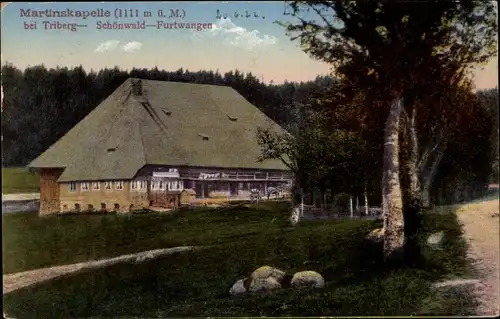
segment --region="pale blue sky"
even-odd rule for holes
[[[87,70],[118,66],[124,69],[157,67],[161,69],[174,70],[182,67],[194,71],[202,69],[224,72],[236,69],[246,72],[251,72],[267,82],[271,80],[275,82],[309,80],[329,72],[329,67],[325,64],[314,60],[300,50],[297,42],[291,42],[281,27],[272,22],[289,18],[283,15],[284,2],[231,2],[227,3],[207,2],[157,2],[145,3],[123,2],[121,3],[11,3],[2,10],[2,62],[8,61],[21,68],[44,63],[47,67],[83,65]],[[137,21],[144,21],[148,24],[156,24],[158,20],[169,22],[180,22],[210,23],[216,25],[210,30],[195,31],[178,29],[174,30],[157,29],[150,27],[144,30],[98,30],[96,26],[98,21],[108,22],[131,23]],[[86,10],[90,11],[98,9],[109,10],[112,16],[108,18],[39,18],[21,17],[21,9],[42,10]],[[479,88],[496,86],[498,82],[497,75],[498,64],[496,59],[482,71],[477,73],[476,84]],[[64,30],[44,30],[42,22],[48,20],[70,23],[87,24],[86,28],[80,28],[75,32]],[[114,18],[114,9],[138,9],[141,18]],[[158,18],[157,13],[160,8],[168,15],[171,9],[184,9],[185,17],[176,19]],[[234,13],[245,14],[245,10],[252,15],[257,14],[258,18],[248,18],[236,17]],[[37,30],[25,30],[25,23],[37,22]],[[228,19],[216,19],[218,9],[221,14],[227,13]],[[153,17],[143,18],[144,11],[152,11]]]

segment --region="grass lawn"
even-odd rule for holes
[[[23,168],[2,168],[2,194],[27,193],[35,193],[39,192],[40,181],[39,176],[35,173],[30,173],[27,169]]]
[[[443,230],[445,234],[442,250],[422,249],[424,261],[419,268],[404,266],[389,267],[382,262],[381,246],[364,240],[366,234],[381,224],[376,221],[324,221],[304,222],[294,229],[286,224],[286,206],[268,203],[269,210],[244,209],[240,208],[205,210],[174,215],[128,216],[83,216],[35,219],[26,215],[4,219],[4,266],[11,271],[58,263],[64,263],[140,250],[187,244],[219,244],[212,248],[196,252],[181,253],[138,265],[124,264],[75,275],[15,291],[4,296],[5,313],[20,318],[141,316],[146,317],[213,316],[298,316],[412,315],[452,315],[465,314],[475,304],[467,293],[447,294],[432,290],[430,286],[433,281],[445,277],[465,274],[469,272],[465,243],[461,237],[461,229],[452,210],[424,215],[422,243],[430,233]],[[327,282],[325,289],[296,291],[286,290],[271,294],[240,297],[232,297],[227,293],[234,282],[261,265],[271,265],[291,273],[301,270],[315,270],[323,274]],[[5,229],[8,225],[28,230],[23,237],[12,229]]]
[[[278,231],[285,222],[284,217],[288,208],[288,202],[270,202],[260,204],[260,211],[242,207],[235,210],[219,209],[201,209],[172,215],[159,213],[129,215],[125,214],[58,216],[39,217],[37,212],[19,213],[2,215],[2,224],[3,268],[4,274],[58,265],[68,264],[154,249],[188,245],[203,245],[227,243],[246,238],[252,240],[264,234]]]

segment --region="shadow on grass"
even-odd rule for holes
[[[138,316],[147,317],[208,316],[318,316],[403,315],[436,313],[443,314],[461,314],[474,305],[463,293],[457,303],[448,299],[454,296],[431,290],[432,281],[449,276],[461,276],[469,271],[466,255],[466,249],[459,223],[452,209],[436,214],[424,213],[420,221],[422,229],[416,238],[422,254],[418,264],[389,264],[383,263],[381,245],[363,239],[371,230],[382,225],[376,221],[340,221],[304,222],[294,229],[286,225],[287,211],[258,211],[250,209],[243,212],[235,208],[199,211],[195,213],[164,216],[156,220],[145,217],[147,222],[167,223],[183,227],[184,239],[190,237],[218,242],[217,246],[202,251],[182,253],[138,265],[122,264],[95,271],[74,275],[16,291],[4,296],[4,304],[8,314],[21,318]],[[273,265],[291,274],[303,270],[314,270],[322,273],[327,282],[326,288],[318,290],[283,290],[272,294],[229,297],[228,290],[234,282],[262,265]],[[429,234],[443,230],[444,236],[441,250],[431,249],[425,243]],[[136,223],[140,223],[141,218],[123,217],[108,222],[120,223],[129,218]],[[170,235],[173,241],[179,236],[175,232]],[[126,232],[126,226],[118,229]],[[196,234],[193,230],[205,232]]]

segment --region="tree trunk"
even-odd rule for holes
[[[432,163],[429,167],[424,167],[426,166],[420,168],[421,189],[422,207],[430,207],[431,203],[430,202],[430,192],[432,185],[433,180],[437,172],[437,168],[438,168],[443,157],[446,149],[446,145],[442,144],[436,150],[436,154]]]
[[[405,241],[404,250],[405,260],[410,264],[415,265],[421,261],[421,252],[418,238],[419,232],[422,227],[420,212],[422,206],[421,191],[418,170],[418,162],[419,148],[417,132],[415,127],[416,115],[416,108],[414,105],[410,118],[406,112],[403,114],[404,124],[402,128],[402,135],[401,148],[406,147],[401,153],[401,160],[404,161],[400,171],[403,199],[403,207],[404,229]]]
[[[429,188],[425,187],[422,187],[421,192],[422,202],[422,206],[425,207],[430,207],[430,192]]]
[[[382,189],[382,197],[385,238],[384,239],[384,257],[386,260],[393,259],[399,259],[403,256],[404,248],[404,224],[402,206],[402,196],[400,184],[399,169],[399,131],[400,117],[402,109],[402,99],[398,96],[392,103],[385,126],[384,139],[383,172],[381,187]]]
[[[420,184],[419,180],[418,169],[417,170],[419,152],[417,131],[415,126],[416,116],[416,109],[414,106],[411,118],[407,120],[408,128],[408,135],[409,139],[408,143],[410,150],[409,155],[406,161],[405,166],[409,179],[409,194],[411,198],[412,204],[420,206]]]

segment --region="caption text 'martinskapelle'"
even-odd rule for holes
[[[89,11],[68,9],[60,10],[54,10],[50,9],[42,10],[20,9],[20,16],[24,18],[31,18],[24,21],[24,29],[29,30],[61,30],[76,31],[80,28],[84,28],[89,27],[85,20],[89,18],[99,19],[95,23],[95,28],[99,30],[145,29],[149,28],[174,30],[175,29],[189,29],[199,31],[207,29],[212,29],[212,23],[186,22],[171,21],[174,19],[179,19],[184,20],[186,16],[186,11],[182,9],[158,9],[153,18],[153,12],[136,9],[127,9],[117,8],[113,10],[98,9]],[[84,20],[79,23],[64,21],[62,19],[79,19]],[[131,22],[120,22],[121,19],[131,19]],[[153,21],[148,19],[159,18]]]

